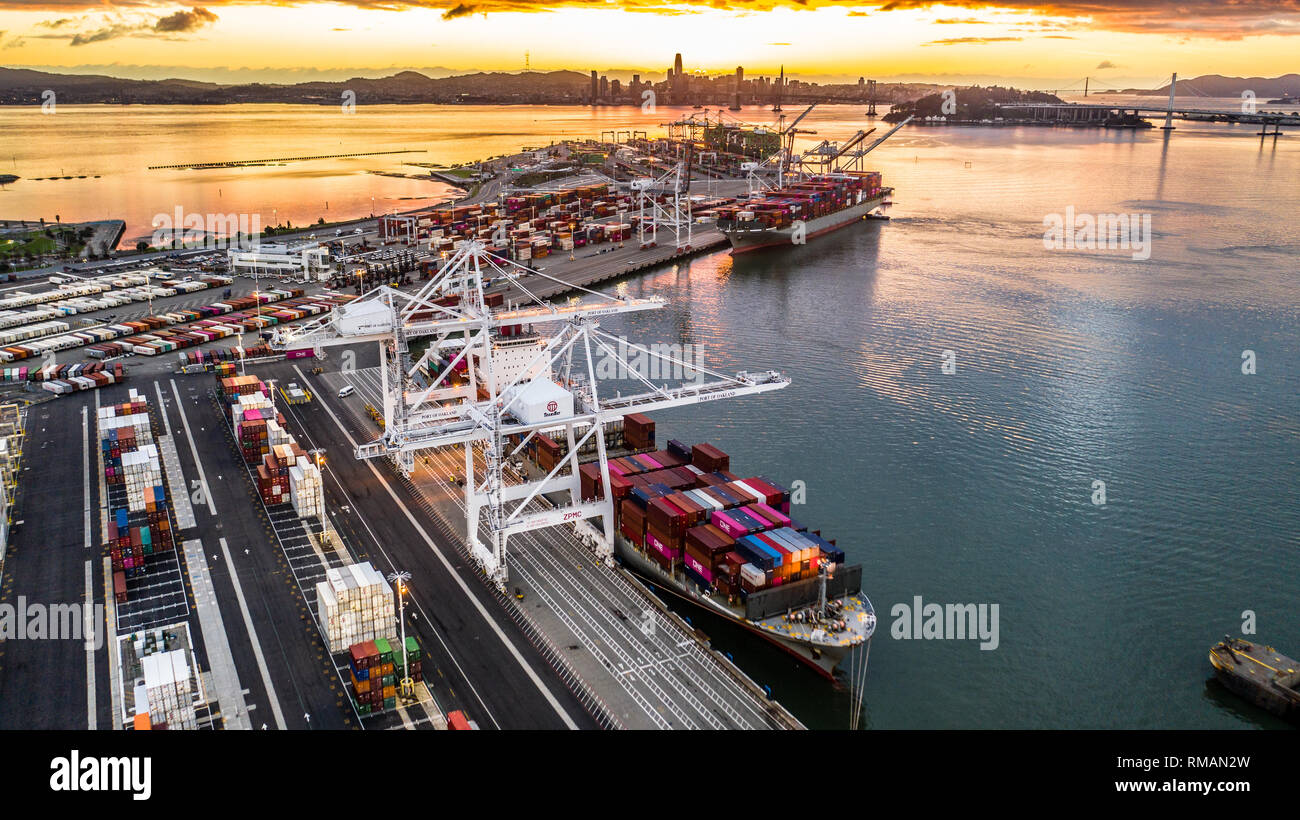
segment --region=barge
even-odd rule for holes
[[[1280,717],[1294,721],[1300,721],[1300,662],[1281,654],[1272,647],[1226,636],[1210,650],[1209,658],[1218,679],[1229,690],[1260,707]]]

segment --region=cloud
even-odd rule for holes
[[[1107,69],[1118,68],[1117,65],[1108,60],[1102,60],[1096,67],[1096,69]]]
[[[154,26],[153,31],[164,33],[185,33],[195,31],[212,24],[218,20],[218,16],[205,8],[196,7],[187,12],[182,10],[158,19]]]
[[[988,24],[993,21],[987,20],[983,20],[975,18],[945,18],[932,21],[936,24],[945,25],[968,24]]]
[[[78,46],[101,42],[131,35],[139,31],[139,26],[112,25],[87,34],[78,33],[72,36],[70,46]]]
[[[115,10],[112,14],[87,15],[46,20],[35,24],[41,28],[57,30],[63,33],[27,35],[39,39],[67,39],[70,46],[77,47],[127,37],[152,37],[168,39],[185,39],[182,35],[191,34],[213,24],[219,19],[218,15],[204,7],[194,7],[187,11],[183,9],[159,16],[139,12],[128,15]]]
[[[1153,34],[1176,37],[1231,40],[1264,35],[1300,35],[1300,0],[1054,0],[828,0],[591,0],[334,0],[339,5],[369,10],[399,11],[415,8],[441,10],[443,19],[450,20],[474,14],[545,12],[563,9],[614,9],[670,15],[717,8],[746,13],[758,13],[779,8],[795,9],[846,8],[854,15],[902,10],[934,9],[947,14],[942,21],[959,20],[968,25],[980,20],[1047,27],[1066,23],[1071,29]],[[158,33],[188,33],[205,24],[198,10],[174,12],[175,6],[164,0],[125,0],[108,4],[115,14],[136,16],[101,20],[98,29],[80,33],[82,40],[103,35],[125,19],[138,23],[146,13],[151,25],[176,18],[174,25],[191,25],[171,32],[159,29]],[[94,0],[12,0],[3,3],[6,10],[93,10],[105,8]],[[246,5],[248,0],[210,0],[206,5],[210,10],[237,3]],[[272,5],[304,6],[314,0],[272,0]],[[1008,19],[1005,12],[1036,19]],[[951,15],[956,8],[968,17]],[[1050,18],[1044,25],[1035,21]]]
[[[998,42],[1020,41],[1024,39],[1020,37],[1002,36],[1004,37],[970,37],[948,38],[928,42],[921,44],[926,46],[933,45],[950,45],[983,44]]]

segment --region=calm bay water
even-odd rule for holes
[[[667,309],[608,320],[604,327],[637,340],[704,344],[707,365],[724,370],[778,368],[793,376],[792,387],[768,395],[657,414],[661,437],[714,442],[732,455],[735,472],[807,483],[807,502],[794,516],[836,540],[864,569],[864,588],[882,617],[871,655],[864,724],[870,727],[1232,728],[1281,725],[1209,684],[1208,647],[1226,632],[1239,633],[1243,610],[1256,612],[1260,640],[1300,653],[1300,358],[1297,211],[1300,206],[1300,149],[1291,138],[1261,142],[1253,128],[1182,124],[1175,133],[983,128],[908,129],[870,156],[896,191],[892,222],[855,225],[799,247],[734,258],[720,252],[618,283],[628,294],[665,294]],[[618,128],[656,129],[681,111],[644,115],[636,109],[420,107],[363,108],[349,118],[330,109],[243,105],[219,109],[63,109],[44,120],[33,110],[0,109],[0,125],[17,174],[102,173],[101,180],[17,183],[0,193],[0,216],[127,217],[129,234],[159,211],[256,209],[301,222],[369,213],[372,195],[385,211],[443,197],[441,185],[369,175],[367,170],[400,170],[401,156],[200,172],[146,172],[145,165],[423,147],[412,161],[455,162]],[[710,623],[716,642],[812,726],[847,727],[848,697],[779,655]],[[890,637],[891,608],[920,596],[927,602],[999,604],[1000,647],[982,652],[975,641],[903,641]],[[1044,215],[1074,212],[1151,214],[1151,259],[1135,261],[1127,251],[1046,250],[1042,240]],[[861,125],[858,109],[821,108],[803,122],[821,138],[845,137]],[[1090,501],[1096,479],[1106,482],[1106,506]],[[1244,350],[1255,351],[1257,373],[1241,373]],[[957,373],[940,371],[946,350],[956,355]]]

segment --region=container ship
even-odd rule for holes
[[[1281,654],[1271,647],[1225,636],[1225,640],[1214,646],[1209,653],[1209,658],[1219,681],[1236,694],[1281,717],[1294,721],[1300,721],[1300,662]]]
[[[654,422],[638,413],[624,419],[624,442],[634,454],[608,460],[615,515],[615,550],[623,564],[651,585],[740,626],[800,659],[825,677],[833,678],[837,667],[853,649],[871,641],[877,619],[869,600],[861,592],[862,566],[846,564],[844,552],[830,539],[790,518],[790,490],[760,476],[742,478],[730,472],[730,456],[710,444],[687,445],[671,440],[664,449],[654,449]],[[583,498],[599,497],[602,481],[598,462],[582,464],[579,479]]]
[[[770,247],[799,244],[858,221],[887,206],[893,189],[882,186],[881,172],[840,172],[815,175],[763,193],[762,197],[716,209],[717,227],[729,240],[734,254]]]

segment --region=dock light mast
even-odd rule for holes
[[[329,531],[329,521],[326,511],[326,504],[324,488],[324,473],[326,457],[326,451],[322,448],[315,448],[307,452],[312,455],[319,474],[319,493],[320,515],[322,527],[321,540],[326,546],[330,546]]]
[[[407,696],[413,695],[415,685],[409,675],[406,647],[406,631],[404,614],[405,606],[405,597],[407,590],[406,582],[412,577],[410,572],[404,571],[398,571],[389,574],[386,578],[396,586],[399,605],[399,620],[401,628],[402,678],[400,682],[400,691]]]
[[[277,329],[271,343],[276,349],[378,342],[384,425],[380,438],[356,447],[357,459],[388,457],[407,476],[414,472],[417,452],[448,447],[464,447],[468,546],[475,560],[502,591],[508,578],[506,546],[510,535],[551,527],[568,527],[607,564],[613,564],[613,502],[605,440],[606,428],[631,415],[786,388],[790,379],[775,371],[722,374],[673,353],[635,344],[600,329],[600,317],[665,307],[663,297],[621,298],[580,287],[488,252],[481,241],[468,241],[418,292],[408,293],[382,286],[310,323]],[[507,473],[506,464],[544,432],[567,444],[568,453],[541,479]],[[594,447],[601,480],[594,498],[582,498],[578,456],[581,449]],[[558,305],[543,300],[529,288],[554,284],[583,294]],[[489,308],[483,282],[487,279],[507,283],[507,303]],[[630,396],[598,386],[603,378],[639,384]],[[548,335],[519,335],[513,329],[542,324],[559,326]],[[430,341],[418,358],[410,356],[410,341],[423,338]],[[542,403],[527,400],[540,392],[556,398]],[[589,522],[601,518],[599,530]]]

